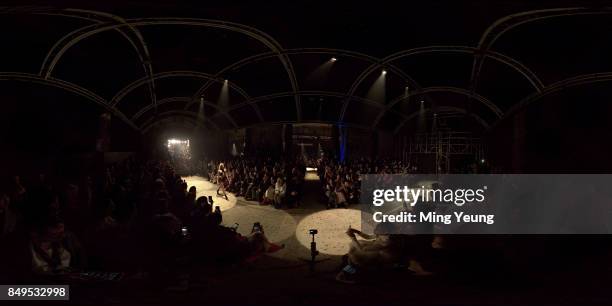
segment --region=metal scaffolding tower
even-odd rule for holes
[[[416,154],[430,154],[435,155],[436,170],[436,174],[450,173],[450,168],[451,158],[455,156],[473,156],[477,160],[484,158],[484,147],[481,138],[473,136],[471,133],[463,132],[455,132],[439,129],[435,132],[417,134],[406,140],[404,154],[404,160],[411,161]]]

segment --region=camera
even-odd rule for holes
[[[256,222],[253,224],[252,233],[258,232],[263,233],[263,228],[260,223],[261,222]]]
[[[314,235],[318,234],[318,230],[316,229],[310,229],[309,232],[310,235]]]

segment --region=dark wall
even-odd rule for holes
[[[612,169],[612,143],[611,139],[612,125],[612,105],[609,100],[612,96],[611,83],[599,83],[586,86],[568,88],[555,94],[551,94],[532,104],[516,115],[504,121],[489,134],[489,149],[493,164],[503,165],[504,171],[532,173],[610,173]]]
[[[88,100],[60,89],[20,82],[0,82],[0,99],[2,106],[0,117],[0,167],[5,175],[16,174],[24,175],[41,173],[62,174],[88,171],[96,151],[96,144],[100,134],[100,115],[106,112],[103,108]],[[110,129],[111,150],[132,151],[138,147],[138,134],[117,119],[111,116]]]
[[[282,152],[283,130],[282,125],[271,125],[267,126],[261,126],[250,128],[247,134],[249,138],[248,142],[249,142],[252,148],[248,148],[251,154],[265,155],[270,156],[280,156]]]

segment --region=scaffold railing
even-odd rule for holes
[[[419,133],[404,139],[404,143],[402,151],[404,161],[411,161],[416,155],[423,154],[430,154],[435,156],[436,168],[436,173],[448,173],[450,170],[451,157],[472,156],[477,160],[484,158],[485,148],[482,139],[468,132],[456,132],[445,130],[440,130],[430,133]]]

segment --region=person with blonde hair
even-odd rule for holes
[[[226,175],[226,168],[224,164],[225,163],[220,163],[218,167],[217,176],[217,185],[218,183],[217,195],[225,197],[226,200],[229,200],[226,191],[227,186],[228,182],[228,179]]]

